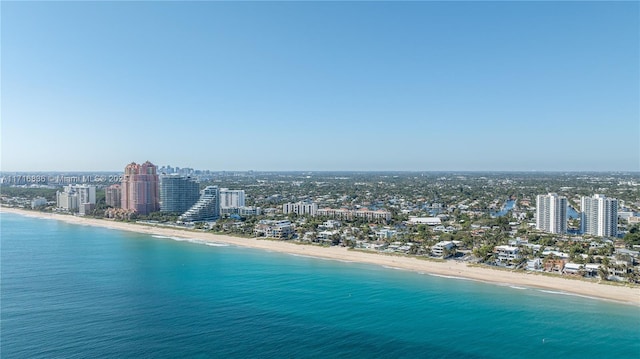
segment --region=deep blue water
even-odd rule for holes
[[[491,212],[491,216],[496,217],[500,217],[505,215],[509,212],[508,211],[512,210],[514,206],[516,201],[514,200],[507,200],[503,206],[500,210],[495,212]]]
[[[11,214],[1,214],[1,358],[83,358],[168,357],[235,358],[258,357],[297,358],[634,358],[640,357],[640,311],[638,307],[530,289],[520,289],[408,272],[368,265],[323,260],[228,246],[215,246],[24,217]]]
[[[580,213],[575,210],[572,206],[567,206],[567,218],[580,218]]]

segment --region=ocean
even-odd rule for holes
[[[1,214],[0,351],[1,358],[121,358],[142,357],[165,358],[439,358],[640,358],[640,307],[534,289],[505,286],[411,272],[365,264],[333,261],[224,245],[206,245],[202,243],[71,224],[5,213]]]

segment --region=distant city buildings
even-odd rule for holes
[[[121,199],[121,207],[124,209],[130,209],[141,215],[145,215],[159,210],[159,178],[157,172],[157,167],[148,161],[140,165],[133,162],[125,167],[125,171],[123,177],[121,187],[122,192]]]
[[[188,210],[199,200],[200,194],[200,185],[194,178],[175,175],[164,175],[160,177],[160,209],[162,212],[182,214]]]
[[[566,233],[567,227],[567,198],[563,196],[560,196],[555,193],[550,193],[547,195],[538,195],[536,198],[536,229],[547,232],[559,234]]]
[[[296,203],[287,203],[283,204],[283,213],[286,215],[290,214],[294,214],[302,216],[316,216],[318,208],[318,206],[316,203],[302,202]]]
[[[220,214],[220,205],[219,201],[220,197],[220,192],[218,186],[208,186],[201,191],[201,195],[199,199],[192,207],[179,217],[180,221],[190,222],[215,220],[219,218]]]
[[[603,195],[597,194],[592,197],[581,197],[581,229],[584,234],[590,234],[596,236],[609,237],[613,237],[617,236],[618,211],[618,201],[613,198],[608,198]]]
[[[161,174],[174,174],[187,176],[192,175],[194,171],[192,168],[187,168],[173,167],[170,165],[166,165],[168,166],[163,166],[158,169],[160,175]]]
[[[114,208],[120,208],[121,204],[121,186],[118,184],[114,184],[105,188],[105,202],[107,206]]]
[[[209,170],[199,170],[191,168],[187,168],[173,167],[170,165],[159,167],[158,172],[160,174],[175,174],[183,176],[189,176],[206,175],[210,175],[212,172]]]
[[[221,209],[245,207],[245,190],[232,190],[225,188],[220,188],[220,205]]]

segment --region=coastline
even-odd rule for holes
[[[260,240],[253,238],[242,238],[225,235],[138,224],[52,213],[47,213],[0,206],[0,213],[12,213],[30,217],[57,220],[72,224],[93,226],[166,237],[175,237],[193,239],[207,242],[220,243],[290,254],[335,260],[370,264],[440,276],[462,278],[500,285],[508,285],[540,289],[560,292],[560,294],[570,294],[640,306],[640,287],[633,287],[618,285],[609,285],[558,277],[552,277],[529,272],[516,272],[486,267],[470,266],[466,263],[454,261],[436,262],[410,257],[372,253],[352,250],[342,247],[324,247],[269,240]]]

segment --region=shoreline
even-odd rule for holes
[[[340,247],[323,247],[273,240],[262,240],[164,227],[114,221],[106,219],[89,218],[53,213],[48,213],[0,206],[0,213],[12,213],[29,217],[58,220],[66,223],[99,227],[166,237],[176,237],[214,243],[221,243],[288,254],[342,261],[371,264],[389,268],[406,270],[430,275],[473,280],[496,285],[525,287],[557,292],[562,295],[574,295],[640,306],[640,288],[620,285],[608,285],[560,277],[553,277],[531,272],[515,272],[487,267],[471,266],[466,263],[454,261],[437,262],[412,257],[371,253]]]

